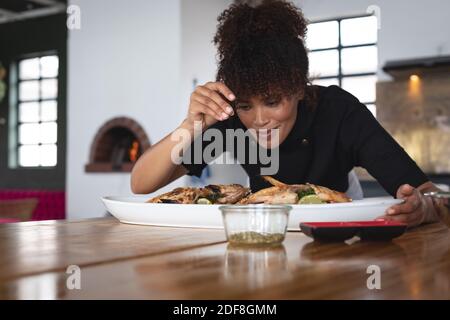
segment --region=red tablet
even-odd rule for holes
[[[300,228],[302,232],[318,241],[344,241],[358,235],[363,241],[388,241],[401,235],[406,231],[407,225],[401,222],[384,220],[377,220],[375,221],[336,222],[310,222],[300,223]]]

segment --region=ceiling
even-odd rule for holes
[[[66,10],[67,0],[0,0],[0,23],[5,23],[20,20],[38,17],[41,16],[63,12]]]

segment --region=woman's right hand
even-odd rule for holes
[[[218,82],[209,82],[204,85],[197,86],[191,95],[189,108],[187,117],[185,121],[193,128],[196,121],[201,122],[203,131],[218,121],[224,121],[234,114],[233,108],[228,102],[236,99],[235,95],[232,92],[224,83]]]

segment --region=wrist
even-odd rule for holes
[[[193,131],[194,127],[194,123],[190,120],[187,118],[185,118],[177,128],[178,129],[183,129],[191,131]]]
[[[427,203],[430,209],[426,211],[428,212],[424,222],[436,222],[440,221],[444,222],[449,225],[450,221],[450,211],[448,205],[446,205],[444,200],[442,199],[438,199],[430,197],[427,197]]]
[[[438,216],[439,220],[450,226],[450,211],[449,200],[447,199],[433,199],[433,204]]]
[[[195,138],[201,134],[202,134],[203,130],[204,129],[201,121],[193,121],[187,118],[182,121],[182,122],[178,127],[176,130],[180,130],[179,129],[183,130],[187,130],[191,136]]]

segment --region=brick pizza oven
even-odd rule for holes
[[[85,172],[130,172],[135,162],[144,151],[150,147],[150,142],[144,130],[139,123],[132,119],[127,117],[117,117],[108,121],[100,128],[95,136],[90,149],[89,162],[85,167]]]

